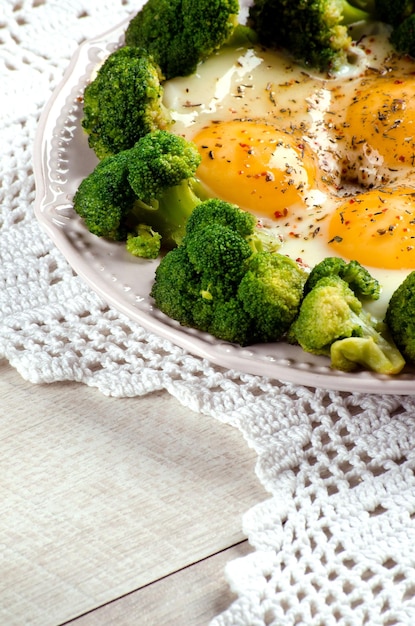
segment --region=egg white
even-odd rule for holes
[[[342,169],[346,160],[351,158],[347,144],[339,132],[347,110],[360,85],[381,76],[398,77],[414,71],[413,61],[406,58],[399,59],[393,52],[388,41],[388,31],[381,27],[376,27],[365,36],[360,35],[359,44],[355,46],[352,62],[335,76],[309,72],[283,54],[264,50],[260,47],[232,49],[226,48],[200,65],[194,75],[167,81],[164,86],[164,104],[170,109],[174,122],[172,130],[190,140],[205,126],[214,122],[236,120],[262,120],[280,130],[300,132],[303,138],[315,153],[320,167],[329,182],[327,193],[316,202],[310,202],[309,208],[288,219],[263,220],[264,226],[272,226],[282,238],[281,252],[301,261],[306,267],[311,267],[326,257],[336,255],[328,244],[327,228],[329,217],[343,197],[361,190],[360,186],[343,184]],[[382,319],[391,295],[409,272],[405,270],[391,270],[367,267],[383,286],[380,300],[369,305],[369,309],[377,318]],[[361,159],[360,166],[376,168],[376,162]],[[415,176],[408,180],[409,172],[402,170],[406,183],[415,185]]]

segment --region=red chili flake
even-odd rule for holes
[[[394,84],[402,84],[406,81],[400,79],[396,79],[394,82]]]
[[[406,156],[402,155],[399,157],[399,161],[403,163],[404,161],[405,163],[405,157]]]
[[[285,207],[282,211],[278,210],[277,209],[274,213],[274,217],[277,219],[279,219],[287,216],[288,214],[288,209],[286,208]]]

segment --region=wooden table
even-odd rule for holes
[[[79,626],[106,625],[197,626],[206,624],[234,600],[222,573],[227,562],[252,550],[241,530],[241,517],[244,511],[267,497],[254,474],[256,455],[248,447],[239,431],[216,420],[190,411],[165,392],[129,399],[107,398],[94,389],[73,383],[34,386],[24,381],[5,361],[0,361],[0,429],[1,489],[0,542],[2,557],[0,576],[0,625],[5,626],[55,626],[69,623]]]

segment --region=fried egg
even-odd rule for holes
[[[415,266],[415,61],[395,55],[388,42],[388,33],[375,28],[372,33],[361,36],[354,50],[354,60],[337,75],[331,76],[307,71],[283,54],[256,47],[234,49],[226,48],[200,65],[194,75],[165,82],[164,102],[171,111],[174,120],[173,131],[196,143],[202,158],[197,175],[210,194],[234,203],[256,215],[265,227],[271,226],[281,239],[280,251],[310,268],[327,256],[339,256],[347,260],[356,259],[368,268],[383,286],[380,301],[369,306],[373,313],[382,319],[392,292]]]
[[[312,207],[324,199],[324,194],[319,188],[317,159],[300,135],[281,131],[261,121],[233,120],[210,124],[201,129],[193,138],[202,156],[202,161],[197,174],[212,193],[260,216],[273,219]]]
[[[342,150],[344,157],[343,165],[346,177],[365,186],[389,184],[402,179],[402,174],[410,175],[415,163],[415,75],[398,75],[394,74],[380,77],[364,79],[354,87],[351,101],[347,109],[342,128],[344,134]]]
[[[408,269],[415,270],[415,188],[405,187],[389,188],[375,188],[349,198],[336,209],[330,218],[328,231],[329,237],[329,244],[337,255],[357,259],[362,265],[395,270]]]

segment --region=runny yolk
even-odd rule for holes
[[[203,128],[192,138],[198,147],[203,158],[196,174],[211,192],[220,197],[260,216],[275,218],[288,215],[291,208],[302,208],[313,205],[315,198],[313,191],[316,185],[317,169],[313,155],[308,147],[302,140],[262,122],[234,121],[213,123]]]
[[[347,109],[343,131],[348,143],[348,147],[352,152],[351,161],[353,161],[353,152],[361,153],[362,150],[376,151],[385,165],[391,167],[413,167],[415,163],[415,78],[406,76],[401,79],[379,78],[357,88],[351,104]]]
[[[346,201],[336,209],[331,218],[329,226],[329,244],[339,256],[349,259],[354,259],[367,266],[389,269],[415,269],[415,188],[392,188],[373,189]]]

